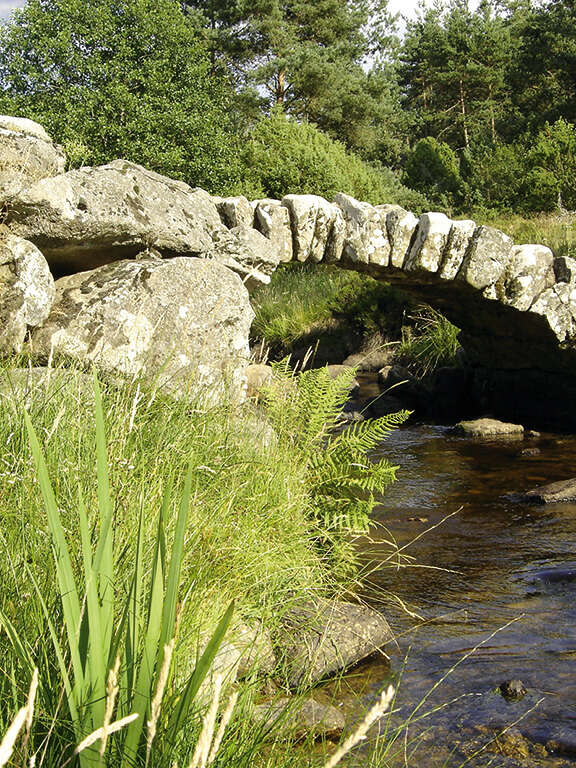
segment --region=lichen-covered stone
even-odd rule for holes
[[[490,418],[475,419],[477,420],[459,422],[452,430],[453,433],[461,436],[470,437],[488,438],[495,437],[522,437],[524,433],[524,428],[522,425],[502,422],[498,420]]]
[[[42,253],[31,242],[7,233],[1,233],[0,238],[0,353],[4,354],[21,351],[27,331],[40,325],[49,314],[55,295],[54,281],[48,265]]]
[[[226,230],[213,233],[214,247],[204,256],[214,259],[228,267],[239,275],[250,291],[259,285],[269,283],[272,274],[278,266],[280,259],[277,244],[267,238],[255,229],[251,227],[236,227],[230,230]]]
[[[375,610],[356,604],[333,600],[318,600],[292,607],[285,613],[273,638],[274,645],[286,672],[289,685],[294,688],[315,683],[340,670],[348,668],[372,653],[386,647],[390,650],[395,644],[394,636],[384,616]]]
[[[554,256],[550,249],[542,245],[522,245],[513,247],[504,277],[504,301],[511,306],[521,311],[527,311],[535,300],[544,290],[553,286],[555,282],[554,263]]]
[[[476,231],[471,241],[456,279],[465,281],[475,289],[482,290],[493,286],[503,275],[506,268],[507,268],[513,245],[512,239],[499,230],[486,226],[481,226]]]
[[[333,229],[339,229],[337,220],[339,213],[337,208],[322,197],[314,195],[295,195],[289,194],[282,199],[282,205],[288,209],[290,216],[294,249],[294,258],[299,261],[304,262],[309,260],[316,263],[322,261],[326,252],[329,240],[334,234]],[[332,253],[332,260],[336,260],[336,253]]]
[[[443,254],[447,246],[452,226],[452,222],[445,214],[436,212],[424,213],[420,218],[414,240],[405,261],[404,267],[405,271],[421,271],[433,273],[438,272],[442,259]]]
[[[390,244],[390,251],[389,264],[393,267],[402,269],[413,238],[414,233],[418,225],[418,218],[412,213],[396,205],[385,205],[376,207],[378,211],[386,216],[386,225],[388,237]]]
[[[248,334],[253,315],[246,290],[239,277],[222,265],[212,261],[181,257],[168,260],[121,261],[60,279],[56,283],[56,299],[51,312],[44,324],[32,334],[31,343],[32,354],[45,358],[51,356],[70,358],[88,366],[95,365],[104,370],[132,377],[146,377],[177,395],[186,396],[202,392],[212,399],[217,399],[228,391],[240,398],[244,390],[244,369],[249,357]]]
[[[543,316],[559,343],[573,338],[575,330],[576,294],[576,285],[572,283],[557,283],[552,287],[543,291],[530,307],[529,312]]]
[[[208,193],[150,171],[130,162],[119,160],[103,166],[83,168],[37,182],[18,195],[9,206],[6,221],[13,232],[29,239],[41,249],[50,264],[68,271],[87,270],[118,259],[132,258],[145,248],[155,247],[163,256],[198,255],[213,249],[212,233],[226,230]]]
[[[65,171],[66,158],[62,148],[54,143],[42,126],[28,119],[0,115],[0,203],[8,201],[26,187],[40,179],[61,174]]]
[[[476,223],[471,220],[460,220],[453,221],[448,241],[439,271],[440,278],[446,280],[453,280],[457,275],[476,229]]]
[[[276,246],[280,262],[290,262],[293,257],[292,231],[290,221],[290,215],[288,210],[280,201],[271,199],[256,200],[255,209],[255,227]]]
[[[237,227],[252,227],[254,223],[254,209],[251,203],[243,196],[234,196],[236,197],[217,198],[213,198],[222,221],[227,228],[231,229]]]
[[[349,262],[356,263],[375,264],[381,266],[387,266],[389,262],[390,249],[385,220],[375,207],[365,202],[361,202],[346,194],[340,193],[335,196],[335,203],[342,211],[346,227],[342,258]]]

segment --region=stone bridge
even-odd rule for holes
[[[467,220],[451,220],[440,212],[425,213],[419,217],[395,205],[371,205],[338,193],[333,203],[314,195],[288,195],[281,201],[268,200],[249,202],[241,197],[215,200],[223,222],[233,231],[253,226],[275,244],[279,260],[330,264],[368,274],[378,280],[397,285],[409,294],[435,307],[461,329],[460,340],[471,366],[468,387],[479,411],[487,409],[503,417],[573,430],[576,426],[576,259],[555,256],[550,249],[540,244],[515,245],[512,239],[499,230]]]
[[[557,257],[543,245],[517,245],[501,231],[466,220],[451,220],[440,212],[417,216],[395,205],[370,205],[339,193],[333,203],[315,195],[288,195],[282,200],[249,201],[244,197],[218,198],[120,159],[103,166],[63,172],[65,157],[39,124],[19,118],[0,117],[0,201],[3,229],[17,239],[22,253],[38,248],[56,277],[93,269],[115,260],[188,256],[216,260],[240,274],[248,287],[266,281],[281,262],[294,261],[333,264],[391,283],[435,307],[461,329],[461,341],[470,362],[470,390],[484,409],[521,419],[554,410],[553,425],[576,430],[576,276],[576,260]],[[18,338],[4,343],[17,351],[22,346],[25,331],[40,325],[50,308],[48,304],[36,318],[31,315],[19,322]],[[21,276],[9,279],[16,297],[26,293],[19,284],[28,277],[27,257],[21,256]],[[35,302],[33,286],[24,300],[29,307]]]

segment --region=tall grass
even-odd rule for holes
[[[532,243],[540,243],[549,246],[556,256],[568,256],[576,259],[576,215],[568,213],[540,213],[529,217],[511,213],[502,213],[489,216],[481,214],[478,218],[478,223],[485,223],[500,229],[511,236],[517,244]]]
[[[3,516],[1,574],[3,586],[0,616],[6,639],[0,646],[0,732],[6,732],[26,696],[34,667],[39,671],[34,723],[27,741],[15,743],[14,765],[34,765],[185,766],[193,763],[209,691],[199,687],[222,638],[233,641],[240,624],[258,619],[270,630],[292,604],[315,595],[338,593],[344,586],[335,567],[333,553],[322,544],[323,522],[315,513],[318,496],[311,491],[319,472],[310,470],[310,455],[292,437],[294,424],[279,425],[275,435],[251,406],[226,405],[207,407],[201,402],[178,402],[136,382],[124,385],[103,381],[102,389],[82,372],[54,369],[52,382],[34,395],[22,395],[21,374],[0,369],[0,438],[5,446],[0,469],[0,512]],[[218,765],[238,767],[293,764],[293,756],[261,744],[269,736],[245,717],[258,690],[247,687],[241,694],[235,717],[218,750]],[[318,449],[331,428],[315,410],[307,421]],[[347,386],[329,382],[337,397],[345,397]],[[332,402],[325,418],[332,418],[338,410]],[[307,405],[313,410],[318,402],[308,395]],[[306,420],[304,405],[297,413]]]
[[[413,325],[404,327],[401,343],[396,354],[397,359],[405,364],[416,374],[421,377],[431,374],[437,367],[457,365],[457,354],[460,348],[458,337],[460,331],[438,311],[428,306],[421,306],[415,314],[409,317]]]

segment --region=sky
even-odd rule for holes
[[[416,7],[417,7],[419,0],[389,0],[389,9],[395,13],[401,13],[409,16],[413,14]],[[24,4],[25,0],[0,0],[0,16],[6,16],[13,8],[18,7]]]

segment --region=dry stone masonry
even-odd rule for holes
[[[86,362],[96,362],[96,350],[107,349],[105,367],[129,373],[159,365],[165,347],[171,357],[171,374],[177,381],[206,364],[201,349],[212,346],[220,350],[204,379],[215,384],[217,368],[222,380],[239,381],[248,359],[248,332],[251,316],[247,290],[267,281],[281,262],[335,263],[397,285],[435,307],[462,329],[461,340],[472,366],[486,373],[482,386],[498,400],[504,388],[536,390],[535,398],[551,387],[561,398],[576,397],[576,261],[557,257],[543,245],[516,245],[505,233],[469,220],[453,221],[442,213],[428,212],[418,217],[394,204],[371,205],[340,193],[332,203],[316,195],[288,195],[282,200],[215,197],[121,159],[99,167],[64,171],[64,155],[40,126],[22,118],[0,117],[0,203],[2,210],[0,277],[1,344],[3,352],[21,350],[25,335],[31,331],[32,351],[45,356],[50,349]],[[195,306],[202,291],[211,308],[209,314]],[[170,322],[174,333],[183,333],[178,351],[170,338]],[[219,291],[222,295],[222,321],[215,323]],[[203,283],[185,298],[189,283],[196,286],[201,272]],[[55,306],[51,272],[57,278]],[[223,371],[229,352],[231,373]],[[180,287],[166,285],[169,280],[182,281]],[[162,324],[161,343],[154,326]],[[178,358],[183,364],[179,374],[174,367]]]

